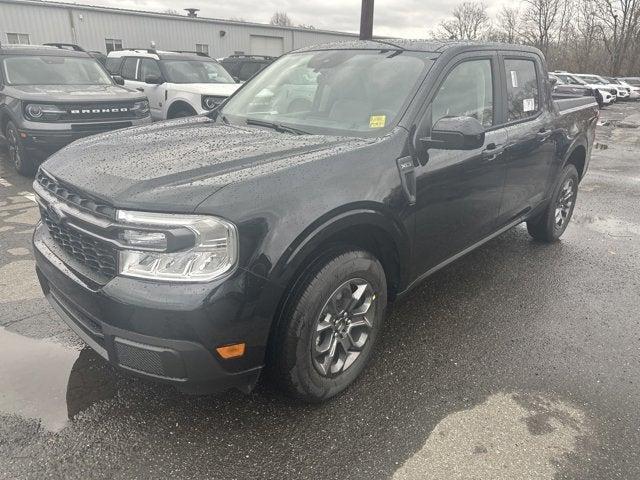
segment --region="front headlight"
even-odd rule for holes
[[[25,116],[28,120],[35,121],[56,121],[67,111],[55,105],[49,104],[30,103],[25,105],[24,110]]]
[[[216,107],[226,100],[227,97],[222,96],[202,95],[202,105],[203,109],[210,110],[214,109]]]
[[[143,101],[138,101],[134,103],[131,109],[131,110],[136,116],[141,118],[144,117],[148,116],[150,112],[149,103],[147,100],[141,100]]]
[[[119,235],[119,242],[125,249],[119,252],[119,274],[124,276],[164,281],[210,281],[226,273],[236,265],[238,257],[238,239],[236,227],[231,223],[216,217],[200,215],[179,215],[137,212],[118,210],[116,219],[124,226]]]

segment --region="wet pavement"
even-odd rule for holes
[[[232,391],[220,396],[191,396],[117,372],[84,345],[54,314],[38,290],[29,238],[38,216],[29,181],[13,173],[3,157],[0,169],[0,478],[272,478],[517,479],[521,478],[640,479],[640,129],[619,127],[620,122],[640,124],[640,104],[622,104],[604,109],[590,170],[581,187],[574,218],[561,242],[550,246],[533,243],[521,225],[430,278],[408,298],[391,307],[375,359],[360,380],[345,394],[322,406],[301,406],[285,399],[265,384],[249,396]]]

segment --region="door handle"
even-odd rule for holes
[[[143,87],[138,87],[135,89],[141,92],[144,92],[145,91]]]
[[[544,127],[543,127],[539,129],[539,130],[536,134],[537,137],[543,140],[545,140],[553,133],[549,130],[548,130]]]
[[[504,145],[500,145],[492,142],[488,144],[482,152],[483,160],[488,161],[492,161],[496,159],[500,155],[503,153],[506,147]]]

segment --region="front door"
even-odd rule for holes
[[[497,55],[489,52],[486,57],[462,56],[442,78],[424,117],[431,126],[441,118],[449,116],[464,116],[476,118],[486,129],[484,146],[474,150],[443,150],[433,147],[429,149],[429,159],[425,166],[416,168],[416,248],[415,275],[420,275],[489,235],[494,230],[504,184],[504,166],[502,162],[502,153],[507,141],[507,131],[502,126],[502,111],[498,97],[500,88],[498,61]]]
[[[163,105],[165,101],[166,84],[159,84],[146,83],[146,78],[151,77],[162,78],[162,74],[159,67],[157,60],[149,58],[144,58],[140,60],[140,64],[138,77],[141,87],[148,99],[151,111],[151,115],[154,120],[159,120],[163,119]]]

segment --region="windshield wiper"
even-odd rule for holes
[[[246,124],[251,125],[260,126],[273,129],[281,133],[290,133],[300,135],[310,134],[310,133],[300,129],[294,127],[282,125],[282,124],[260,120],[248,118],[246,120]]]

